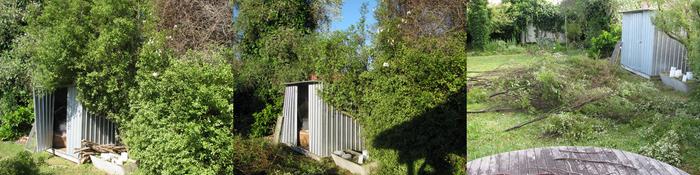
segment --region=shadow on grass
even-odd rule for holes
[[[455,154],[465,158],[466,154],[466,92],[459,92],[461,93],[452,94],[446,102],[427,110],[420,115],[410,120],[378,134],[374,139],[373,147],[397,150],[400,158],[398,162],[407,166],[409,175],[418,174],[450,174],[456,171],[456,168],[462,168],[461,166],[455,167],[449,162],[447,158],[449,154]],[[426,161],[419,165],[415,162],[422,159]],[[415,168],[418,167],[417,173]]]

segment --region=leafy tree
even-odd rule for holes
[[[25,135],[29,132],[33,118],[31,104],[31,84],[29,71],[26,71],[30,68],[29,59],[26,53],[26,41],[30,38],[25,36],[25,32],[27,23],[35,18],[40,10],[40,2],[32,0],[1,0],[0,3],[0,140],[13,140],[20,136]]]
[[[488,2],[485,0],[474,0],[469,3],[468,20],[468,30],[471,37],[472,43],[472,47],[479,50],[483,49],[485,45],[489,42],[489,38],[491,31],[490,27],[491,25],[489,17],[489,12],[487,6]]]
[[[140,46],[139,15],[135,1],[73,0],[65,2],[49,1],[43,6],[42,14],[35,20],[30,21],[27,31],[29,37],[27,45],[32,64],[32,79],[38,91],[51,91],[60,86],[75,84],[78,90],[78,97],[85,106],[92,111],[108,117],[117,119],[128,115],[128,91],[134,84],[133,78],[135,71],[137,52]]]
[[[543,0],[524,0],[520,1],[516,0],[507,0],[503,2],[512,4],[510,6],[505,12],[513,16],[514,16],[514,21],[518,34],[525,30],[528,25],[532,25],[540,30],[551,32],[557,32],[561,31],[564,21],[560,14],[554,5],[547,1]]]
[[[249,131],[248,127],[253,125],[253,136],[262,136],[270,133],[272,125],[280,112],[284,82],[306,80],[313,71],[313,61],[309,57],[304,55],[304,46],[314,41],[313,33],[327,24],[340,2],[339,0],[328,0],[306,1],[293,0],[275,1],[242,0],[236,2],[238,14],[234,23],[240,35],[236,48],[239,53],[240,62],[236,66],[237,71],[236,100],[241,102],[236,104],[236,115],[241,118],[237,123],[238,131],[245,133]]]
[[[344,35],[357,35],[352,30],[347,33],[336,33],[324,39],[318,50],[317,72],[324,82],[324,99],[332,105],[348,113],[362,125],[367,147],[374,159],[382,164],[376,174],[458,174],[463,165],[458,157],[463,156],[466,137],[461,137],[466,129],[463,121],[464,115],[459,114],[466,105],[461,103],[465,94],[459,95],[463,89],[466,55],[465,45],[466,35],[461,28],[440,21],[414,20],[424,18],[417,12],[428,13],[440,8],[444,11],[455,12],[466,9],[467,3],[463,1],[441,1],[439,5],[430,4],[425,1],[382,1],[375,12],[378,22],[378,30],[371,48],[367,53],[371,59],[367,70],[362,67],[363,56],[357,56],[362,47],[350,37]],[[456,29],[449,32],[422,33],[420,28],[415,24],[439,26],[443,28]],[[424,130],[411,129],[411,123],[422,123]],[[465,13],[454,13],[466,18]],[[427,143],[417,147],[414,143]],[[445,138],[448,134],[450,139]]]
[[[580,40],[590,41],[592,38],[597,37],[604,31],[611,32],[612,26],[611,24],[618,22],[617,17],[616,19],[617,7],[615,0],[595,0],[585,1],[565,0],[561,2],[560,9],[562,16],[567,19],[567,25],[565,28],[569,35],[567,36],[570,41],[582,41]]]
[[[490,8],[491,29],[492,33],[491,32],[490,38],[495,39],[506,41],[511,40],[515,40],[521,36],[516,31],[516,27],[514,21],[514,16],[505,11],[510,8],[511,4],[509,3],[503,3]]]

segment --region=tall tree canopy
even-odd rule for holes
[[[489,10],[487,7],[488,2],[485,0],[474,0],[469,3],[468,22],[468,30],[471,37],[472,45],[475,49],[481,50],[489,42],[489,38],[491,31],[491,27]]]

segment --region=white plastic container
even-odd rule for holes
[[[674,77],[676,71],[676,67],[671,67],[671,68],[668,75],[671,77]]]
[[[674,73],[674,78],[680,78],[683,74],[682,75],[682,70],[676,70],[675,75]]]

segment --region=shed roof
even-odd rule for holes
[[[300,81],[292,82],[284,83],[284,85],[289,86],[295,85],[308,84],[314,84],[321,83],[321,81],[315,80],[309,80],[305,81]]]
[[[622,13],[634,13],[648,11],[655,11],[655,9],[647,8],[641,8],[643,9],[638,9],[625,11],[619,12]]]

